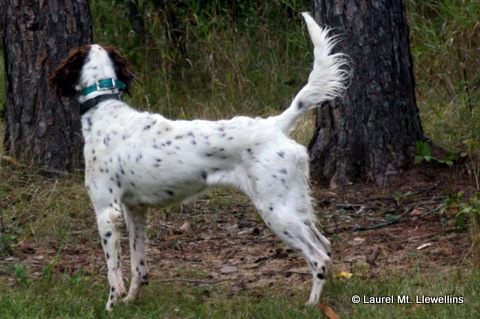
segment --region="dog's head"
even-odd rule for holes
[[[58,97],[66,96],[67,97],[73,97],[84,88],[94,84],[99,80],[110,78],[117,79],[125,83],[126,87],[124,91],[129,93],[129,88],[136,80],[136,75],[132,66],[115,48],[96,45],[86,45],[71,50],[68,56],[59,66],[48,80],[51,87]]]

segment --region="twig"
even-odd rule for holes
[[[171,279],[169,280],[163,280],[159,282],[163,283],[180,282],[182,282],[196,284],[214,284],[226,281],[229,281],[233,279],[229,279],[211,280],[212,281],[206,280],[198,280],[180,279]]]
[[[411,211],[411,209],[407,209],[405,212],[400,215],[395,217],[391,220],[387,222],[369,226],[362,226],[354,227],[353,230],[361,231],[370,230],[381,228],[393,224],[397,222],[405,216]]]
[[[375,262],[379,255],[379,249],[376,243],[375,245],[374,243],[373,248],[371,254],[366,257],[366,259],[367,263],[371,266],[376,266]]]
[[[413,195],[417,195],[425,192],[433,190],[439,186],[441,184],[445,182],[445,179],[442,179],[439,181],[431,187],[426,189],[420,190],[415,192],[411,192],[408,194],[409,196]],[[369,198],[359,201],[362,202],[366,202],[370,201],[387,199],[388,200],[393,200],[399,197],[394,195],[389,195],[387,196],[381,196],[373,198]]]
[[[339,207],[344,207],[344,209],[348,209],[350,208],[354,210],[355,212],[355,214],[359,214],[363,212],[367,207],[366,205],[362,204],[351,204],[347,203],[345,204],[337,204],[334,206]],[[358,207],[358,210],[355,210],[356,207]]]
[[[302,276],[311,276],[311,273],[304,272],[290,271],[285,271],[284,274],[290,275],[294,274]]]

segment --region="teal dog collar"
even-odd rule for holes
[[[87,95],[96,91],[102,91],[112,89],[118,89],[123,90],[126,88],[126,84],[123,82],[119,80],[115,79],[103,79],[98,81],[93,85],[83,88],[81,92],[82,92],[83,96],[87,96]]]

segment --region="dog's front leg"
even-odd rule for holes
[[[142,207],[136,207],[132,208],[127,208],[125,216],[127,228],[129,232],[130,249],[131,257],[131,269],[132,275],[130,287],[127,297],[123,301],[127,303],[130,302],[135,301],[138,296],[139,291],[142,284],[148,284],[148,274],[145,255],[145,239],[147,219],[146,216],[146,209]]]
[[[109,297],[105,308],[110,311],[118,299],[120,297],[126,294],[126,290],[124,284],[122,274],[121,256],[119,232],[117,227],[123,218],[123,211],[119,205],[117,205],[105,209],[97,211],[97,219],[98,227],[106,259],[110,289]]]

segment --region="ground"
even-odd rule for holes
[[[313,185],[313,194],[317,202],[316,211],[327,237],[332,241],[334,264],[332,275],[338,275],[343,271],[367,278],[378,276],[385,272],[408,272],[426,268],[431,272],[444,272],[457,268],[466,267],[471,261],[472,250],[468,227],[461,229],[455,225],[456,205],[447,206],[447,200],[462,190],[471,195],[473,189],[472,184],[462,171],[438,165],[433,167],[419,165],[383,187],[370,184],[357,184],[335,189],[327,189]],[[220,195],[215,201],[224,201],[224,208],[220,210],[210,198],[199,199],[194,205],[183,208],[180,214],[173,216],[166,212],[159,214],[153,213],[150,221],[147,257],[150,267],[150,277],[157,282],[180,282],[194,285],[227,283],[233,294],[246,289],[279,285],[285,289],[302,288],[308,293],[310,285],[310,274],[304,261],[297,254],[287,247],[264,225],[247,199],[238,195]],[[104,256],[99,240],[91,240],[98,236],[96,227],[92,225],[91,238],[79,238],[75,244],[70,243],[62,247],[60,243],[51,243],[47,248],[21,242],[13,255],[1,258],[0,264],[25,264],[33,276],[41,276],[59,252],[54,271],[74,276],[80,273],[85,278],[97,274],[106,275]],[[128,244],[124,235],[123,244],[124,274],[129,274]]]

